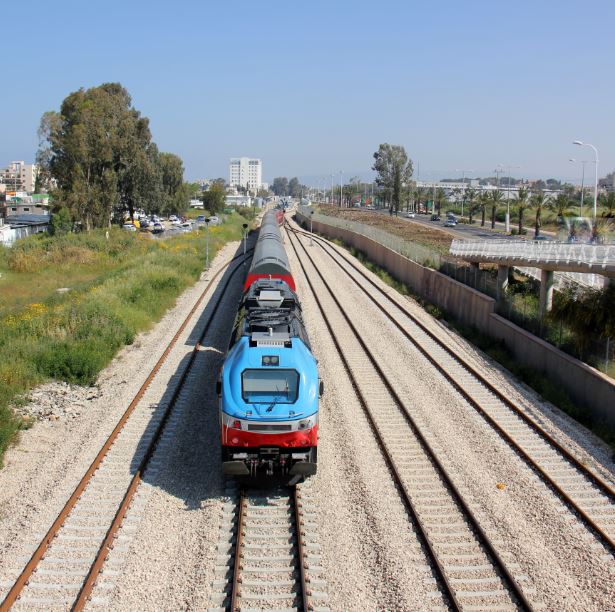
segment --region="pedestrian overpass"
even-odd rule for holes
[[[615,278],[615,245],[572,244],[549,241],[491,240],[471,241],[453,240],[450,247],[450,254],[478,266],[481,263],[489,263],[498,265],[498,274],[497,295],[499,299],[507,284],[510,267],[525,268],[529,267],[540,269],[540,306],[543,314],[552,308],[553,276],[554,271],[599,275],[603,276],[606,284],[611,278]]]

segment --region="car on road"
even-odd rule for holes
[[[402,216],[408,218],[415,218],[416,216],[417,215],[413,212],[406,212],[402,213]]]
[[[533,241],[537,242],[548,241],[550,240],[549,237],[548,237],[544,235],[538,235],[533,238]]]
[[[431,217],[431,221],[440,221],[440,217],[436,214],[432,214]]]
[[[155,234],[159,234],[165,231],[163,226],[161,223],[157,222],[153,224],[152,229],[152,233]]]
[[[455,227],[457,224],[455,220],[451,218],[447,218],[443,225],[446,227]]]

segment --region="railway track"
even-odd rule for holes
[[[316,237],[312,239],[399,331],[432,365],[445,372],[448,380],[486,422],[493,429],[601,542],[607,552],[605,558],[615,556],[615,488],[603,478],[592,470],[541,426],[534,418],[496,387],[466,359],[444,342],[401,303],[372,280],[360,267],[336,250],[328,241]]]
[[[210,611],[227,610],[233,612],[240,610],[297,610],[303,612],[328,609],[317,604],[326,598],[326,594],[317,590],[326,583],[312,576],[310,583],[307,576],[307,569],[311,563],[313,575],[320,571],[315,518],[315,513],[308,508],[302,494],[302,486],[259,489],[236,488],[235,484],[230,484],[227,490],[228,501],[225,505],[218,549],[217,579],[214,584],[215,593]]]
[[[208,283],[188,315],[137,393],[52,525],[19,574],[0,605],[0,612],[6,612],[10,609],[82,610],[88,601],[128,509],[135,496],[145,470],[151,465],[160,440],[166,428],[171,429],[173,416],[184,384],[221,305],[228,296],[227,289],[237,273],[243,270],[243,256],[238,256],[224,264]],[[147,404],[149,386],[162,369],[168,357],[206,296],[214,286],[213,305],[198,341],[194,346],[187,363],[171,390],[166,394],[160,404]],[[232,266],[223,284],[216,287],[216,281],[228,266]]]
[[[289,234],[290,242],[328,330],[354,387],[359,401],[382,452],[447,604],[454,610],[475,609],[514,609],[531,610],[533,605],[521,584],[525,577],[517,576],[486,533],[449,475],[413,417],[404,398],[397,393],[395,384],[383,369],[326,280],[299,239]]]

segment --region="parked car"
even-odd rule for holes
[[[182,231],[187,232],[191,232],[193,228],[193,226],[191,222],[188,221],[183,223],[182,222],[181,227]]]
[[[140,220],[140,226],[142,229],[146,229],[147,228],[151,225],[148,219],[146,218],[144,218]]]
[[[215,225],[219,224],[220,221],[218,217],[214,215],[210,217],[210,225]]]
[[[153,224],[152,231],[153,234],[158,234],[164,232],[164,228],[161,223],[157,222]]]
[[[202,222],[204,223],[206,219],[205,215],[199,215],[196,220],[198,221],[196,222]]]
[[[125,223],[122,228],[128,231],[136,232],[137,230],[136,226],[134,224],[130,223]]]
[[[541,242],[544,241],[548,241],[549,239],[547,236],[543,235],[538,235],[533,238],[533,241],[537,241]]]
[[[173,220],[171,220],[171,225],[174,226],[180,226],[182,224],[180,220],[177,217]]]
[[[170,215],[168,219],[171,222],[178,220],[178,217],[175,215]]]

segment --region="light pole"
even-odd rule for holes
[[[340,169],[340,208],[342,207],[343,201],[343,173]]]
[[[247,231],[248,225],[249,224],[246,223],[242,224],[243,232],[243,248],[244,262],[244,266],[246,263],[245,259],[246,257],[246,251],[247,235]]]
[[[498,167],[508,170],[507,198],[507,210],[505,224],[505,229],[506,233],[510,233],[510,202],[511,180],[511,169],[517,169],[521,167],[519,166],[507,165],[499,164]]]
[[[206,230],[206,265],[205,267],[206,271],[209,266],[209,233],[208,229],[210,220],[210,218],[205,218]]]
[[[461,217],[465,216],[464,215],[465,190],[465,174],[475,172],[472,170],[466,170],[456,169],[456,172],[462,172],[462,182],[463,192],[461,204]]]
[[[330,199],[330,204],[333,204],[333,181],[334,175],[332,172],[330,176],[331,180],[331,184]]]
[[[580,207],[579,216],[582,217],[584,198],[584,184],[585,168],[585,164],[589,162],[586,160],[582,160],[578,162],[582,164],[582,173],[581,190],[581,194]],[[575,158],[571,158],[569,161],[576,164],[577,160]]]
[[[572,143],[580,146],[585,146],[590,147],[594,151],[595,159],[595,175],[594,198],[594,212],[593,210],[594,221],[595,223],[597,216],[597,206],[598,184],[598,165],[599,161],[598,156],[598,150],[594,145],[577,140]]]
[[[310,210],[310,246],[313,246],[313,242],[312,238],[313,234],[313,217],[314,211],[312,210],[314,209]]]

